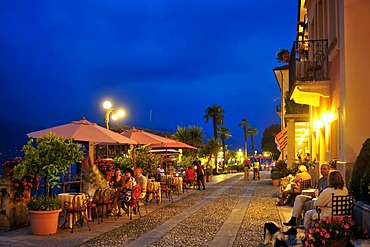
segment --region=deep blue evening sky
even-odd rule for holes
[[[0,0],[0,42],[1,120],[39,125],[47,127],[63,124],[86,117],[90,121],[104,125],[104,111],[101,106],[103,99],[110,98],[116,106],[126,107],[127,115],[120,123],[140,127],[176,130],[177,126],[197,125],[203,127],[207,135],[212,136],[211,123],[206,124],[204,118],[206,108],[214,104],[221,105],[225,111],[225,122],[233,137],[242,144],[242,130],[237,124],[246,117],[259,132],[255,144],[259,146],[263,131],[268,125],[280,122],[274,107],[280,102],[280,93],[272,69],[283,64],[277,62],[275,54],[280,47],[290,49],[295,38],[295,27],[297,12],[297,1],[283,0],[252,1],[248,0],[166,0],[145,1],[141,0],[110,0],[98,1],[72,0],[18,1]],[[150,122],[150,110],[152,110],[152,126]]]

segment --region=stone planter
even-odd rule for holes
[[[8,188],[9,181],[4,178],[0,178],[0,229],[8,230],[22,226],[28,225],[29,221],[28,220],[26,201],[16,202],[10,198],[10,188]]]
[[[61,209],[57,209],[59,210],[49,211],[37,211],[29,210],[30,225],[31,229],[31,233],[35,235],[48,235],[55,234],[57,231],[58,227],[59,213],[63,210]]]
[[[353,215],[353,217],[357,224],[364,228],[366,228],[369,233],[370,231],[370,205],[362,201],[359,201],[354,204]]]

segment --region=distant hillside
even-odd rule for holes
[[[16,156],[23,156],[21,152],[22,147],[28,140],[27,133],[45,128],[40,126],[25,124],[27,123],[14,123],[10,122],[0,121],[0,160],[1,164],[8,158],[12,158]]]

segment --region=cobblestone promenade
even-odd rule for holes
[[[36,236],[29,234],[29,227],[0,233],[0,246],[141,246],[263,246],[263,224],[267,221],[274,221],[280,224],[284,217],[281,212],[282,209],[275,206],[278,188],[271,185],[268,172],[265,172],[260,181],[245,181],[242,173],[223,175],[213,177],[213,182],[206,184],[206,190],[190,190],[179,196],[175,194],[173,203],[168,202],[167,198],[163,198],[163,203],[159,206],[154,203],[150,204],[147,214],[143,206],[141,209],[142,215],[141,219],[137,216],[130,222],[125,215],[115,221],[113,216],[99,225],[95,222],[90,224],[92,231],[88,231],[87,227],[77,228],[73,234],[68,230],[58,230],[57,234],[49,236]],[[289,214],[291,208],[287,211],[284,215]]]

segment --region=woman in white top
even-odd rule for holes
[[[322,191],[322,192],[314,203],[314,207],[318,207],[321,209],[320,218],[325,218],[332,214],[332,194],[334,193],[335,196],[348,196],[348,191],[345,185],[344,179],[339,171],[332,171],[329,175],[329,187]],[[318,218],[318,214],[315,208],[306,212],[304,220],[304,226],[306,231],[311,227],[312,221]]]

